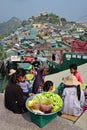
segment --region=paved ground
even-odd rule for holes
[[[84,130],[87,130],[87,111],[85,111],[85,113],[76,121],[75,125],[78,126]]]
[[[48,80],[52,80],[53,81],[55,86],[58,86],[61,82],[63,77],[65,77],[69,75],[70,74],[70,70],[68,69],[69,70],[62,71],[56,74],[54,74],[46,76],[47,77],[44,79]],[[80,73],[82,77],[84,83],[87,83],[87,63],[85,64],[84,64],[80,66],[78,66],[78,70]]]
[[[71,122],[64,119],[60,117],[58,117],[42,128],[40,128],[32,122],[31,121],[29,115],[29,113],[23,114],[24,115],[19,114],[15,114],[8,110],[4,107],[4,95],[2,94],[0,94],[0,130],[40,130],[40,129],[44,130],[48,129],[46,130],[84,130],[80,128]]]

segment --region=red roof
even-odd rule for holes
[[[74,52],[80,52],[87,53],[87,42],[86,42],[79,40],[73,40],[71,43],[71,51]]]
[[[32,62],[34,59],[34,57],[24,57],[24,61],[27,61]]]

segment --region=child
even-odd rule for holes
[[[27,98],[27,95],[32,96],[32,92],[31,94],[32,90],[32,87],[31,89],[30,85],[28,81],[26,81],[26,75],[20,83],[19,81],[19,84],[23,92],[24,96],[24,98]]]
[[[43,87],[43,91],[48,92],[49,91],[53,91],[53,82],[49,80],[45,82]]]
[[[80,74],[77,70],[77,65],[75,64],[71,64],[70,67],[70,72],[75,75],[78,81],[82,83],[83,83],[83,82],[82,78]]]
[[[21,82],[19,82],[19,84],[21,87],[24,93],[29,93],[29,82],[25,80]]]
[[[64,85],[63,93],[62,96],[63,102],[63,106],[62,113],[63,113],[76,116],[80,116],[83,111],[83,107],[85,102],[84,92],[83,91],[80,87],[80,83],[81,84],[76,78],[74,75],[71,75],[67,77],[66,80],[63,81]]]

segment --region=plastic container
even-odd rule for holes
[[[49,114],[45,115],[47,114],[41,115],[33,113],[30,111],[29,114],[30,112],[30,117],[32,122],[39,126],[41,128],[48,124],[49,123],[54,119],[57,117],[57,113]]]
[[[40,103],[36,102],[34,102],[33,108],[37,110],[40,110]]]
[[[51,109],[52,105],[50,100],[43,100],[45,101],[41,101],[40,108],[42,112],[46,113],[50,113],[51,111]]]

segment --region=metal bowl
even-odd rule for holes
[[[59,110],[55,112],[49,113],[40,113],[37,111],[38,112],[31,110],[28,106],[28,102],[34,98],[34,96],[38,95],[36,93],[36,95],[29,97],[26,101],[26,107],[29,112],[39,115],[51,115],[57,113]]]

